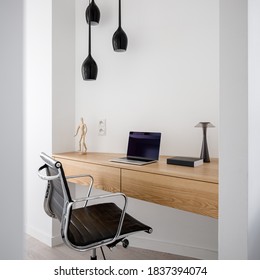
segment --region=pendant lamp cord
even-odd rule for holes
[[[121,0],[119,0],[119,27],[121,27]]]
[[[90,0],[89,1],[89,16],[88,14],[89,18],[89,56],[91,53],[91,13],[90,12],[91,8],[90,4]]]

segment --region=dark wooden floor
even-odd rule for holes
[[[90,259],[91,251],[83,252],[78,252],[73,250],[69,248],[63,244],[56,246],[52,248],[42,243],[33,237],[26,235],[26,247],[25,254],[24,258],[28,260],[73,260],[71,259],[80,260],[86,260]],[[115,260],[184,260],[188,260],[192,259],[192,258],[171,254],[142,249],[130,247],[130,246],[126,249],[121,246],[118,246],[111,251],[105,246],[104,249],[106,259]],[[97,249],[97,253],[98,259],[103,259],[100,249]]]

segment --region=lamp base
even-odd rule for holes
[[[200,158],[203,159],[203,162],[208,163],[210,162],[209,151],[208,152],[207,137],[207,128],[210,127],[215,127],[209,122],[200,122],[194,127],[202,127],[203,133],[202,147],[201,150]]]

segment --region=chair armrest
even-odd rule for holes
[[[93,185],[94,181],[93,175],[92,177],[90,174],[81,174],[77,175],[73,175],[64,177],[67,179],[72,179],[84,177],[89,177],[90,179],[89,189],[88,190],[87,197],[89,197],[92,190]]]
[[[124,219],[126,211],[128,200],[125,194],[121,193],[112,193],[110,194],[99,195],[95,196],[87,197],[76,199],[69,203],[67,209],[66,217],[68,217],[73,205],[77,203],[83,202],[87,202],[84,204],[86,205],[88,201],[99,199],[103,199],[116,197],[120,196],[124,198],[124,203],[118,226],[116,233],[113,239],[106,243],[112,243],[117,240],[118,236],[120,235]],[[65,225],[65,231],[66,233],[69,225],[69,221],[67,218]]]

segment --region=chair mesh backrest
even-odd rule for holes
[[[56,179],[48,181],[48,184],[45,197],[44,205],[45,211],[46,211],[48,215],[54,215],[60,222],[62,217],[63,211],[65,204],[69,201],[71,201],[71,197],[69,191],[66,179],[61,165],[59,168],[53,168],[49,166],[46,167],[46,172],[48,176],[51,176],[56,175],[60,172],[61,172],[61,176]]]

